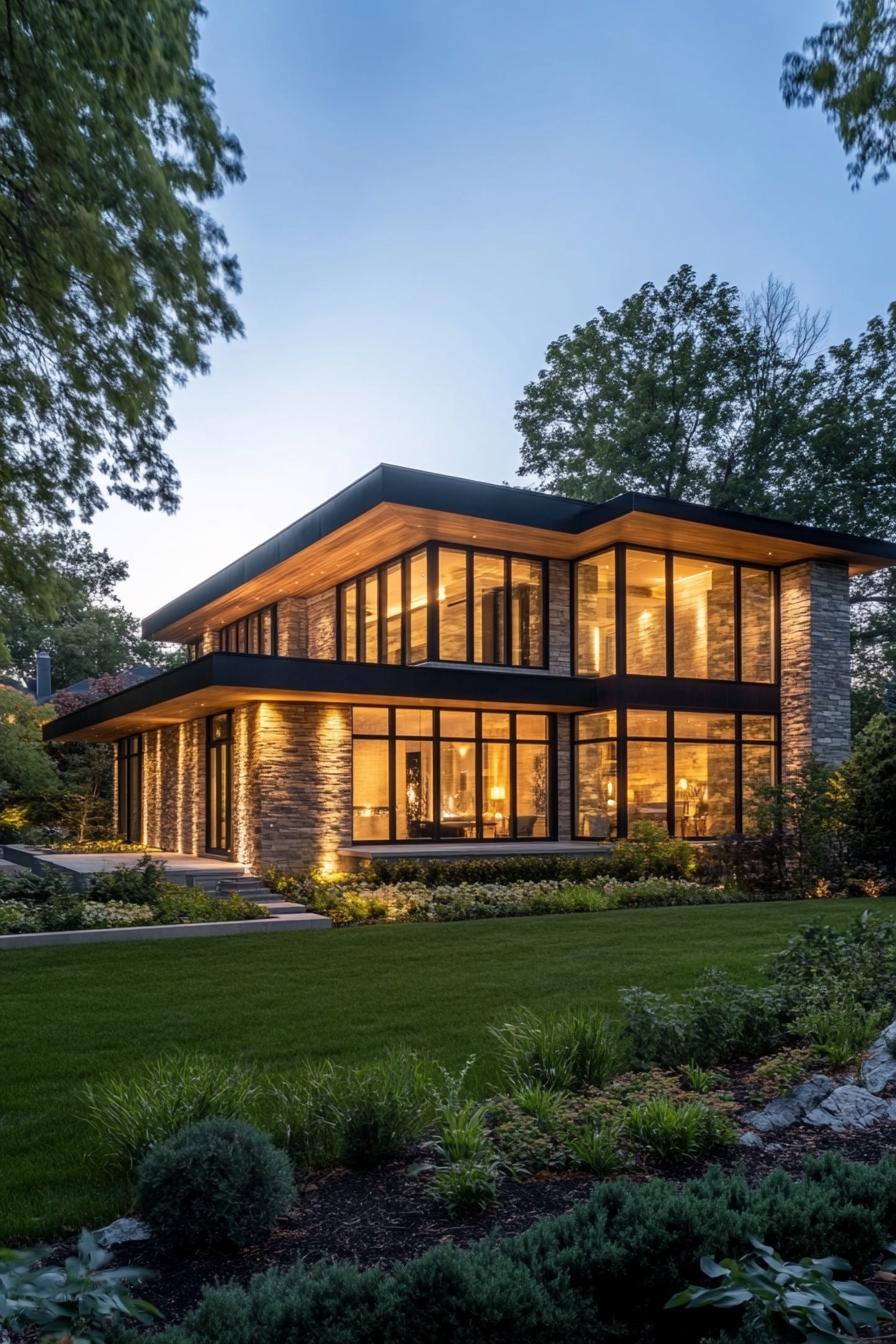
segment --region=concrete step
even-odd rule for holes
[[[258,898],[257,903],[263,906],[273,915],[289,915],[307,912],[307,906],[301,903],[270,899]]]

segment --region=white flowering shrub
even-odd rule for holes
[[[40,927],[40,920],[35,907],[26,902],[18,900],[0,900],[0,934],[28,933],[38,931]]]
[[[82,908],[80,926],[85,929],[89,929],[151,925],[154,921],[155,913],[152,906],[112,901],[106,902],[84,901]]]

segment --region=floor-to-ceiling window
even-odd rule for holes
[[[116,751],[117,793],[117,826],[120,837],[129,843],[140,843],[142,839],[142,785],[143,739],[141,734],[133,734],[118,741]]]
[[[207,721],[206,761],[207,779],[206,802],[206,848],[211,852],[229,856],[232,846],[232,713],[227,712],[210,716]]]
[[[414,664],[429,661],[543,669],[547,662],[546,615],[547,593],[546,565],[543,560],[461,546],[431,543],[340,586],[337,605],[339,658],[344,661]]]
[[[352,837],[356,842],[430,840],[519,840],[545,838],[552,834],[553,760],[554,753],[551,715],[508,711],[355,707],[352,713],[353,743]]]
[[[574,563],[575,667],[577,675],[602,677],[614,674],[770,684],[776,680],[776,583],[773,569],[622,545],[580,560]],[[617,569],[625,577],[618,594]]]
[[[277,612],[276,603],[260,609],[225,626],[214,633],[215,647],[218,651],[276,656],[278,650],[277,627]]]
[[[577,715],[574,722],[576,773],[576,833],[579,838],[608,838],[629,832],[636,821],[652,821],[683,838],[698,840],[750,829],[768,788],[778,777],[777,715],[631,708],[621,712],[610,711]]]

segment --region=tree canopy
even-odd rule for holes
[[[827,119],[833,124],[846,153],[852,156],[847,169],[854,188],[858,187],[868,167],[873,167],[875,184],[888,179],[890,166],[896,161],[896,4],[891,0],[837,0],[842,22],[825,23],[818,34],[803,41],[803,54],[790,52],[785,56],[781,85],[786,105],[809,106],[820,100]]]
[[[520,474],[555,492],[597,501],[631,489],[866,535],[896,536],[896,304],[870,321],[860,336],[823,348],[826,318],[801,307],[792,288],[772,278],[758,295],[746,296],[713,275],[701,283],[690,266],[682,266],[662,287],[649,282],[613,311],[601,307],[592,319],[550,343],[544,367],[516,404],[516,425],[522,437]],[[896,674],[896,580],[887,571],[860,579],[854,586],[856,668],[872,692],[867,711],[879,705],[882,686]]]
[[[214,336],[234,337],[242,328],[227,293],[239,290],[239,269],[222,229],[202,206],[243,176],[240,145],[218,122],[211,81],[196,66],[199,20],[204,12],[196,0],[144,0],[140,5],[103,0],[72,4],[57,0],[7,0],[0,29],[0,580],[34,592],[40,587],[39,555],[27,551],[35,526],[65,526],[75,510],[85,522],[115,494],[141,508],[176,509],[180,482],[163,445],[172,424],[168,403],[172,386],[208,368],[208,346]]]

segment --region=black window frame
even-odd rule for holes
[[[278,656],[278,636],[277,603],[270,603],[219,628],[213,635],[215,651],[245,654],[249,656]],[[262,649],[265,615],[270,615],[271,647],[269,652]],[[256,648],[250,651],[253,633],[255,638]]]
[[[735,833],[743,834],[744,801],[743,790],[743,745],[772,746],[775,752],[775,784],[781,781],[781,712],[750,709],[696,709],[692,705],[640,704],[609,707],[573,714],[571,729],[572,764],[572,822],[574,839],[590,839],[579,833],[579,744],[613,740],[612,735],[596,736],[579,734],[579,726],[589,714],[614,712],[616,716],[617,808],[617,838],[628,836],[628,745],[630,740],[660,742],[665,745],[666,765],[666,826],[670,836],[676,835],[675,803],[675,745],[680,742],[730,744],[734,750],[734,795]],[[727,738],[675,736],[675,713],[687,713],[734,718],[734,736]],[[665,736],[637,735],[632,740],[628,731],[628,716],[631,711],[660,713],[665,716]],[[774,735],[770,738],[743,737],[743,722],[744,718],[771,718]],[[699,843],[718,836],[684,837]]]
[[[501,668],[509,671],[526,670],[546,670],[550,664],[550,597],[549,593],[550,567],[547,558],[527,553],[445,541],[432,541],[416,545],[380,564],[366,569],[336,586],[336,641],[337,661],[387,663],[387,631],[386,574],[395,564],[402,565],[401,665],[440,664],[450,666]],[[473,570],[475,555],[496,556],[504,561],[504,660],[499,662],[475,661],[474,654]],[[466,591],[466,656],[458,659],[441,658],[439,644],[438,577],[438,555],[441,548],[463,553],[465,557]],[[537,564],[541,571],[540,593],[541,661],[529,663],[512,662],[514,636],[512,566],[514,560]],[[409,662],[411,614],[410,601],[411,582],[410,573],[411,559],[425,552],[427,581],[427,623],[425,656],[413,664]],[[375,574],[378,585],[377,658],[373,660],[364,659],[364,583]],[[343,617],[344,593],[352,587],[356,590],[354,656],[348,656]]]
[[[570,664],[573,676],[602,681],[614,676],[620,678],[649,677],[654,680],[675,680],[730,686],[737,684],[752,686],[780,685],[781,648],[780,625],[780,567],[725,557],[626,542],[619,542],[590,551],[570,561],[571,627]],[[733,569],[734,633],[734,674],[731,678],[693,677],[677,677],[674,666],[674,602],[673,563],[675,558],[727,566]],[[665,671],[661,673],[628,672],[627,664],[626,583],[626,554],[628,550],[664,556],[665,580]],[[578,564],[615,551],[615,590],[616,668],[614,673],[580,672],[578,668],[578,648],[579,626],[577,573]],[[768,572],[772,578],[773,623],[775,647],[773,651],[771,679],[766,681],[745,681],[742,676],[742,573],[745,569]]]
[[[184,646],[187,662],[191,662],[195,661],[202,656],[202,637],[198,637],[186,642]]]
[[[538,844],[556,840],[558,831],[558,751],[557,714],[539,709],[510,709],[497,704],[485,710],[457,706],[446,710],[436,706],[376,705],[359,703],[351,706],[352,710],[387,709],[387,733],[355,733],[352,721],[351,740],[374,740],[388,742],[389,802],[388,838],[380,840],[355,839],[354,830],[354,779],[352,774],[350,810],[352,845],[366,847],[379,844],[400,845],[481,843],[487,845],[498,843]],[[443,712],[464,712],[474,715],[474,733],[470,737],[450,732],[443,737],[445,741],[468,741],[474,746],[475,810],[475,836],[442,835],[441,802],[441,716]],[[395,762],[397,741],[431,741],[433,754],[432,813],[433,837],[396,838],[397,825]],[[517,746],[544,744],[548,777],[545,810],[546,835],[542,836],[519,836],[517,810]],[[508,744],[510,796],[507,800],[508,835],[485,837],[484,832],[482,785],[483,743]],[[432,713],[432,734],[396,733],[396,710],[418,708]],[[504,738],[482,734],[482,713],[509,714],[509,736]],[[547,735],[542,739],[520,736],[517,729],[518,717],[535,714],[546,719]]]
[[[233,710],[223,710],[206,717],[205,750],[205,851],[210,854],[230,858],[233,846]],[[215,770],[219,798],[220,794],[220,779],[225,767],[228,773],[227,804],[224,815],[224,837],[227,843],[222,846],[212,845],[212,770]],[[213,736],[213,721],[224,718],[226,731],[218,737]]]
[[[142,808],[143,796],[143,766],[144,748],[143,733],[136,733],[120,739],[116,742],[117,834],[127,843],[141,843],[143,838]],[[132,766],[136,761],[136,801],[134,795]]]

